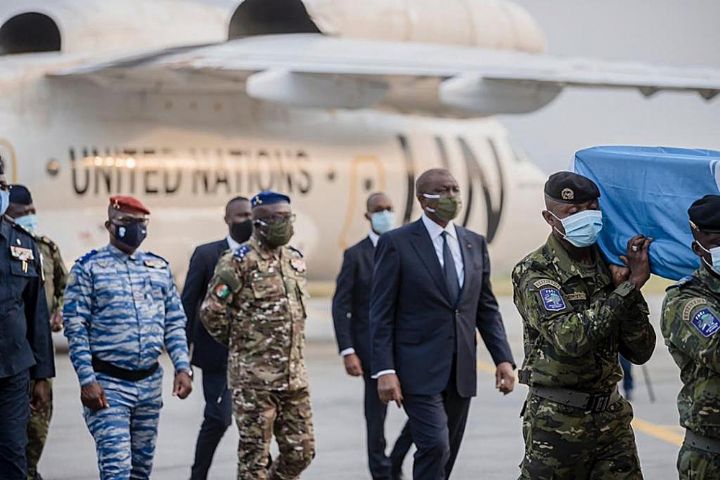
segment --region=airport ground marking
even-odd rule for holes
[[[632,425],[635,430],[649,436],[675,446],[681,446],[684,439],[683,435],[674,430],[670,427],[660,425],[635,417],[632,422]],[[478,371],[495,375],[495,366],[488,362],[482,360],[478,360],[477,365]]]

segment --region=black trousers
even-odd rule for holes
[[[191,480],[205,480],[207,476],[217,447],[226,431],[232,422],[232,401],[230,392],[227,387],[226,372],[216,372],[202,371],[203,394],[205,401],[204,418],[197,439],[194,462],[191,471]]]
[[[385,421],[388,407],[380,400],[377,390],[377,380],[365,375],[364,409],[366,422],[368,464],[373,480],[390,480],[393,474],[397,475],[401,470],[403,461],[413,442],[407,422],[399,435],[389,458],[386,454]]]
[[[462,441],[469,412],[470,398],[459,397],[454,380],[455,376],[453,368],[450,383],[444,392],[434,395],[418,395],[404,394],[404,407],[408,415],[411,434],[417,449],[414,459],[413,480],[442,480],[449,479]]]
[[[27,467],[26,450],[28,441],[27,434],[27,427],[30,412],[29,403],[29,371],[27,370],[10,377],[0,378],[0,480],[27,480]]]

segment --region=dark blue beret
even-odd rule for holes
[[[27,206],[33,203],[32,195],[28,189],[23,185],[14,184],[9,186],[10,199],[10,203],[18,204]]]
[[[549,197],[556,201],[571,204],[579,204],[594,200],[600,197],[600,192],[596,184],[588,178],[573,172],[561,171],[550,176],[547,181],[544,188],[544,193]]]
[[[251,200],[251,204],[252,208],[266,205],[270,205],[280,203],[291,203],[290,198],[286,195],[279,193],[271,191],[263,191],[254,196]]]
[[[691,223],[696,229],[709,233],[720,233],[720,195],[707,195],[695,201],[691,206],[688,211],[689,218]]]

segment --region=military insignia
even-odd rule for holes
[[[215,296],[223,300],[229,297],[230,294],[230,290],[228,286],[224,284],[220,284],[215,287],[214,292]]]
[[[166,267],[166,262],[163,260],[144,260],[144,265],[150,268],[157,269],[162,269]]]
[[[21,247],[11,246],[11,256],[15,259],[25,262],[31,261],[35,259],[32,249],[28,248]]]
[[[566,188],[561,191],[561,196],[563,200],[573,200],[574,198],[574,192],[571,188]]]
[[[544,288],[540,290],[540,295],[542,299],[544,306],[546,310],[554,312],[564,310],[566,306],[565,302],[559,290],[555,288]]]
[[[715,334],[720,328],[720,321],[713,311],[708,308],[703,308],[693,315],[691,321],[692,325],[698,330],[703,337],[708,338]]]
[[[298,272],[303,274],[306,270],[306,265],[303,259],[299,258],[293,258],[295,259],[291,259],[290,263],[293,268],[294,269]]]
[[[251,247],[247,244],[242,245],[236,249],[234,253],[235,257],[242,259],[243,258],[251,251]]]
[[[683,321],[690,321],[691,315],[693,310],[698,307],[704,305],[708,303],[705,299],[701,298],[694,298],[686,303],[683,309],[682,313],[682,317]]]
[[[565,295],[566,299],[570,301],[575,301],[586,300],[587,298],[586,294],[583,292],[577,292],[573,293],[570,293]]]
[[[538,280],[533,283],[534,287],[539,289],[540,288],[544,286],[551,286],[560,291],[561,287],[557,282],[556,282],[549,279],[541,279],[539,280]]]

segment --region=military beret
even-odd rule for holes
[[[32,204],[33,202],[32,196],[30,191],[23,185],[15,184],[9,186],[10,199],[10,203],[12,203],[26,206]]]
[[[119,195],[110,198],[110,207],[114,209],[120,210],[126,212],[133,212],[142,213],[147,215],[151,214],[150,213],[149,209],[139,200],[136,197]]]
[[[688,210],[688,215],[692,227],[698,230],[709,233],[720,233],[720,195],[707,195],[695,201]]]
[[[279,193],[271,191],[263,191],[254,196],[251,200],[251,204],[252,208],[266,205],[270,205],[280,203],[291,203],[290,198],[286,195]]]
[[[563,171],[552,174],[544,185],[544,194],[554,200],[562,203],[575,204],[579,204],[594,200],[600,197],[600,192],[596,184],[588,178],[573,172]]]

